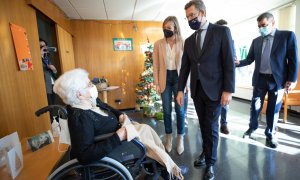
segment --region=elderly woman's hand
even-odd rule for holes
[[[127,132],[125,127],[121,127],[121,128],[116,131],[118,132],[116,132],[120,139],[122,141],[127,139]]]
[[[125,114],[121,114],[119,117],[119,123],[122,124],[123,124],[126,118],[127,118],[129,117]]]

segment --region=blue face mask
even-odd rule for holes
[[[273,28],[269,25],[265,27],[260,27],[259,30],[260,33],[263,37],[269,35],[271,33],[272,29]]]
[[[200,28],[201,24],[201,23],[198,19],[198,17],[195,17],[195,18],[189,21],[188,21],[190,28],[194,30],[198,30]]]

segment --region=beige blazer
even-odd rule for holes
[[[154,83],[155,85],[159,85],[161,92],[161,93],[165,90],[166,84],[167,69],[166,54],[166,47],[167,43],[165,38],[164,38],[155,42],[153,52],[153,69]],[[175,48],[176,52],[175,63],[178,74],[178,76],[180,72],[182,53],[183,55],[183,43],[181,40],[180,42],[176,42],[176,43],[173,48]]]

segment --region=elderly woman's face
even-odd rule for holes
[[[81,90],[81,95],[88,99],[93,98],[91,99],[96,99],[98,96],[98,91],[95,85],[90,81],[89,81],[87,85],[87,88],[86,86],[82,92]]]

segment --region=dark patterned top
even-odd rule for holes
[[[116,132],[114,135],[103,141],[98,142],[94,142],[94,137],[100,135],[115,132],[120,128],[120,125],[117,117],[121,116],[121,112],[114,109],[107,105],[103,103],[101,109],[107,110],[108,116],[103,116],[91,110],[84,110],[68,106],[68,124],[70,133],[71,143],[71,158],[77,158],[79,162],[84,164],[92,162],[101,159],[119,145],[122,144]]]

